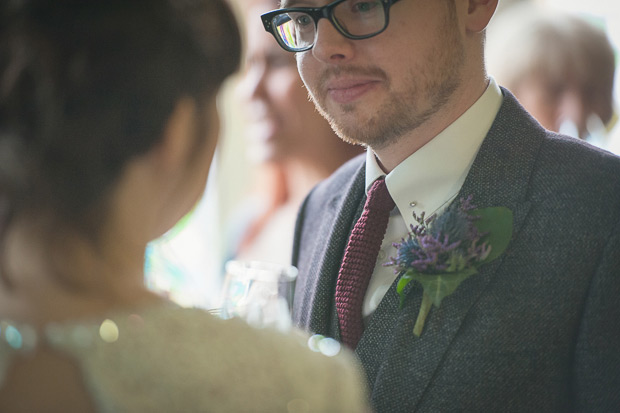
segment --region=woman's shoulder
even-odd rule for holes
[[[49,338],[55,347],[73,355],[78,359],[97,401],[111,409],[132,407],[157,411],[174,411],[179,409],[232,411],[251,410],[287,411],[292,406],[307,408],[311,411],[362,411],[364,406],[365,395],[363,391],[361,374],[351,353],[340,349],[335,341],[316,337],[310,338],[298,331],[283,332],[273,329],[254,329],[241,320],[222,320],[198,309],[189,309],[172,306],[163,306],[139,312],[116,314],[100,322],[59,326],[49,332]]]

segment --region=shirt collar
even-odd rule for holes
[[[481,144],[490,129],[502,102],[502,92],[494,79],[490,78],[489,85],[481,97],[464,113],[455,121],[425,145],[407,158],[386,176],[386,184],[390,193],[408,228],[410,224],[417,225],[412,215],[412,211],[419,215],[425,210],[427,218],[448,204],[458,193],[462,185]],[[373,151],[368,147],[366,157],[366,192],[375,180],[385,175],[377,161]]]

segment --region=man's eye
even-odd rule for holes
[[[358,12],[364,13],[370,11],[379,5],[378,4],[377,2],[358,2],[353,5],[353,11]]]
[[[296,22],[298,26],[306,26],[312,23],[312,19],[310,16],[306,15],[301,15],[296,18]]]

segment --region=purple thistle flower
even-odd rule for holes
[[[414,219],[420,224],[412,227],[409,236],[400,243],[393,244],[397,249],[397,257],[391,257],[385,265],[394,266],[397,273],[412,269],[417,272],[429,274],[436,274],[445,272],[459,271],[472,266],[477,262],[486,258],[490,252],[490,246],[485,243],[480,243],[480,239],[486,234],[480,234],[474,223],[478,218],[467,213],[475,208],[472,203],[472,196],[460,200],[460,205],[453,204],[442,214],[425,221],[425,212],[418,216],[414,214]]]

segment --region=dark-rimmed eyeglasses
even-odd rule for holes
[[[339,33],[350,39],[364,39],[372,37],[382,32],[387,28],[389,21],[389,8],[399,0],[337,0],[322,7],[297,7],[280,9],[265,13],[261,17],[265,30],[273,35],[281,47],[290,52],[301,52],[311,49],[315,44],[319,19],[325,18],[329,20]]]

